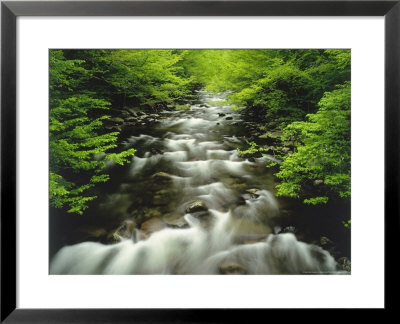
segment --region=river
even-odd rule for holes
[[[338,265],[334,257],[320,246],[300,241],[293,231],[282,231],[279,220],[284,218],[279,201],[275,197],[275,180],[271,170],[265,167],[268,161],[275,161],[273,155],[247,159],[240,157],[237,148],[246,148],[246,131],[241,125],[241,115],[229,107],[217,103],[223,101],[224,95],[215,95],[199,90],[199,101],[175,111],[163,111],[161,120],[149,127],[148,125],[123,132],[125,147],[137,149],[133,162],[124,168],[109,165],[111,179],[104,192],[98,192],[99,199],[89,212],[99,219],[118,225],[104,242],[90,240],[62,247],[51,259],[50,274],[298,274],[337,273]]]

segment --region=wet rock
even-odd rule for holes
[[[252,152],[244,151],[245,152],[240,152],[239,155],[240,157],[245,158],[259,158],[263,156],[261,152],[259,151]]]
[[[161,217],[162,214],[158,208],[154,208],[145,207],[138,209],[137,209],[131,212],[130,217],[136,221],[139,224],[151,218],[156,217]]]
[[[147,237],[148,237],[155,232],[162,230],[165,226],[164,222],[159,218],[158,217],[154,217],[150,219],[141,224],[140,231],[141,229],[141,235],[143,235],[143,234]]]
[[[154,196],[152,200],[152,204],[155,206],[164,206],[169,204],[170,200],[169,201],[168,197],[157,195],[155,196]]]
[[[208,220],[210,217],[211,216],[208,210],[206,211],[202,211],[192,212],[191,215],[196,218],[198,218],[204,220]]]
[[[186,206],[185,211],[187,213],[191,213],[204,211],[208,211],[208,208],[206,204],[202,201],[198,200],[191,203]]]
[[[138,110],[133,108],[125,108],[125,110],[131,114],[131,115],[136,117],[136,116],[140,115],[138,113]]]
[[[108,238],[109,240],[118,242],[125,238],[126,239],[128,239],[132,237],[134,231],[137,226],[136,222],[132,220],[126,220],[122,222],[122,223],[117,229],[117,230],[112,233]]]
[[[160,181],[170,181],[172,180],[171,175],[165,172],[156,172],[158,173],[154,174],[154,179]]]
[[[227,263],[224,263],[219,266],[219,273],[222,274],[245,274],[247,273],[247,269],[242,265],[237,263],[231,262]]]
[[[134,123],[138,121],[139,120],[135,117],[129,117],[125,118],[125,121],[129,123]]]
[[[159,154],[163,154],[164,152],[160,149],[155,148],[151,148],[150,150],[151,154],[155,154],[153,155]]]
[[[162,189],[164,190],[160,190],[155,193],[152,200],[152,204],[156,206],[163,206],[168,205],[171,201],[175,200],[175,196],[177,192],[175,189]]]
[[[228,120],[233,120],[233,117],[229,116],[224,119]]]
[[[252,197],[257,198],[260,196],[256,193],[261,190],[254,188],[251,189],[247,189],[245,192],[251,195]]]
[[[250,193],[246,191],[247,193],[244,194],[239,197],[238,205],[245,205],[246,203],[246,201],[251,201],[255,200],[260,196],[250,192]]]
[[[246,200],[255,200],[258,196],[252,194],[246,193],[247,194],[243,194],[242,197]]]
[[[159,217],[161,216],[161,212],[157,209],[153,208],[144,208],[143,210],[143,214],[146,219],[148,219],[154,217]]]
[[[320,238],[320,242],[321,246],[332,246],[333,244],[333,242],[327,237],[323,236]]]
[[[351,272],[351,261],[346,257],[342,257],[338,259],[338,261],[339,269],[344,271]]]
[[[131,116],[131,115],[128,111],[124,110],[122,110],[119,115],[119,117],[123,118],[124,119]]]
[[[183,216],[178,217],[180,218],[172,219],[164,219],[165,224],[169,227],[176,228],[188,228],[189,226],[189,225]]]
[[[285,227],[281,230],[280,230],[278,234],[286,233],[290,233],[294,234],[298,231],[297,230],[294,226],[287,226]]]
[[[114,118],[110,118],[109,120],[114,123],[117,124],[122,124],[124,123],[124,119],[119,117],[112,117]]]
[[[223,113],[218,113],[219,118],[220,117],[223,117],[227,115]]]

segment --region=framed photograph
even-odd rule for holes
[[[1,5],[1,164],[1,320],[7,323],[34,322],[234,322],[239,313],[251,316],[273,309],[391,308],[388,281],[393,280],[390,249],[398,232],[399,95],[399,27],[400,4],[396,1],[260,1],[3,1]]]

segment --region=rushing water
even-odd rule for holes
[[[293,233],[277,234],[272,221],[280,216],[278,204],[274,196],[274,181],[272,175],[265,166],[269,156],[250,160],[240,157],[236,148],[245,146],[245,134],[237,125],[241,117],[228,106],[215,105],[206,103],[220,101],[224,96],[212,97],[208,92],[200,92],[201,102],[181,111],[166,112],[161,122],[138,133],[138,128],[126,137],[124,146],[139,149],[132,163],[122,173],[113,175],[112,191],[99,200],[96,212],[114,219],[132,219],[137,225],[129,237],[119,237],[120,242],[107,244],[95,242],[86,242],[64,247],[52,258],[49,272],[53,274],[283,274],[324,273],[334,272],[337,267],[335,260],[328,252],[317,246],[298,241]],[[198,208],[189,209],[193,202],[197,202]]]

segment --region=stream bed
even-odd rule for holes
[[[284,202],[275,197],[276,181],[271,170],[265,166],[270,161],[275,161],[273,155],[247,159],[241,157],[237,149],[247,148],[245,130],[239,113],[226,106],[217,103],[224,101],[224,95],[216,95],[199,90],[199,101],[178,110],[161,112],[161,119],[152,124],[123,130],[123,146],[138,149],[131,164],[123,167],[108,165],[111,180],[97,190],[98,197],[87,212],[92,224],[80,230],[81,236],[74,241],[66,239],[51,255],[50,274],[299,274],[315,274],[348,273],[339,268],[336,256],[314,243],[305,231],[297,233],[298,226],[292,215],[288,217],[283,209]],[[297,222],[303,221],[304,228],[321,226],[320,222],[307,222],[307,217],[298,216]],[[91,239],[81,233],[89,233],[98,240]],[[57,228],[69,229],[58,224]]]

